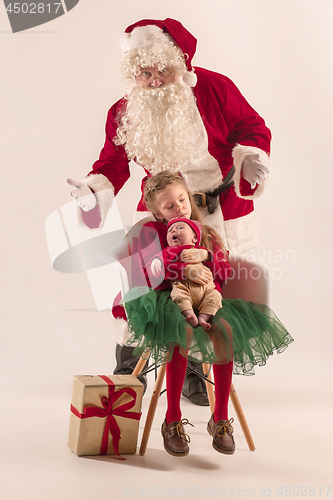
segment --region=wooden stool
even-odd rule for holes
[[[161,390],[165,375],[166,368],[166,364],[162,364],[159,368],[149,406],[145,423],[139,451],[139,455],[144,455],[146,451],[149,438]],[[231,383],[230,397],[236,414],[249,448],[252,452],[256,449],[246,420],[234,386]],[[210,365],[203,363],[203,369],[211,413],[213,415],[215,404],[215,398],[212,378],[210,370]],[[132,374],[137,377],[143,369],[147,359],[140,358]],[[144,356],[148,356],[148,352],[146,352]]]

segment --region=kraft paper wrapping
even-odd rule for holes
[[[89,455],[114,454],[132,454],[136,453],[139,424],[143,392],[143,386],[133,375],[111,375],[105,376],[105,380],[99,376],[78,375],[74,377],[68,441],[68,446],[77,456]],[[117,445],[112,436],[120,432],[119,449],[117,453]],[[113,394],[114,402],[110,401],[110,390]],[[99,416],[88,416],[92,413]],[[107,428],[111,422],[111,430]],[[117,416],[117,411],[122,414]],[[119,397],[119,391],[123,392]],[[106,415],[111,412],[111,416]],[[108,384],[107,379],[112,385]],[[105,410],[109,406],[109,410]]]

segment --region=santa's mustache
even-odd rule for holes
[[[145,87],[135,86],[127,97],[128,101],[134,100],[137,102],[138,98],[142,98],[142,106],[147,107],[151,107],[155,105],[165,106],[170,105],[178,105],[180,96],[182,96],[182,98],[193,99],[193,95],[190,88],[187,89],[183,84],[179,83],[171,83],[173,84],[162,85],[159,87]]]

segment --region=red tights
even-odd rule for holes
[[[187,363],[186,357],[179,353],[179,347],[175,347],[171,361],[166,366],[167,409],[166,415],[167,425],[174,421],[181,421],[181,416],[180,401],[182,389],[186,373]],[[233,367],[233,361],[226,364],[213,364],[213,370],[215,386],[215,403],[214,418],[215,422],[222,419],[228,420],[228,402],[230,391]]]

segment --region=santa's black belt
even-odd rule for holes
[[[219,186],[214,190],[207,193],[197,192],[193,192],[193,197],[195,202],[198,207],[207,208],[210,215],[215,211],[217,204],[219,195],[223,192],[229,189],[234,184],[233,177],[235,171],[235,167],[233,165],[230,170],[226,176],[223,180],[220,186]]]

